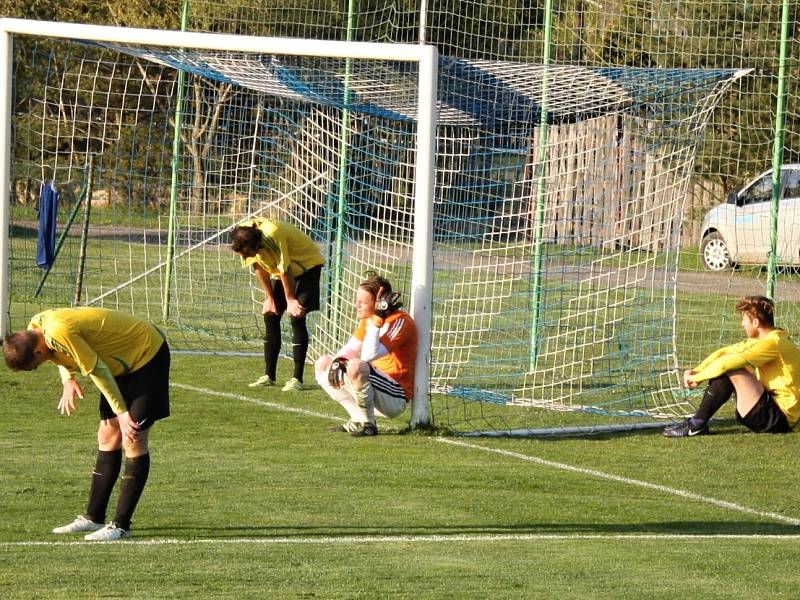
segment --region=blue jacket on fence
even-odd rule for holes
[[[39,223],[37,240],[36,261],[38,266],[44,269],[50,269],[55,259],[55,237],[57,221],[57,212],[60,195],[52,182],[46,182],[42,184],[39,202]]]

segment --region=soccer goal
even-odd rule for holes
[[[260,348],[259,293],[226,245],[228,231],[246,216],[263,215],[289,220],[311,234],[326,255],[324,306],[312,322],[311,356],[335,350],[352,332],[354,290],[369,269],[388,275],[410,304],[421,333],[413,423],[433,421],[461,433],[520,433],[647,426],[654,418],[686,414],[691,404],[679,387],[675,313],[682,208],[697,145],[718,98],[745,71],[577,67],[437,56],[432,47],[225,36],[2,20],[6,71],[3,108],[15,123],[0,164],[13,185],[12,204],[5,207],[3,277],[6,326],[20,327],[39,308],[74,303],[115,307],[142,314],[168,329],[175,348],[195,352],[258,353]],[[38,228],[34,207],[44,183],[54,184],[62,197],[54,262],[43,269],[35,264]]]
[[[254,353],[259,343],[258,292],[226,245],[228,232],[241,220],[255,216],[282,218],[304,229],[326,250],[326,307],[315,326],[315,352],[333,352],[353,331],[352,298],[366,271],[375,269],[395,280],[420,327],[420,348],[429,348],[431,238],[437,49],[418,45],[331,42],[160,31],[1,19],[3,86],[0,114],[8,115],[0,155],[0,173],[14,184],[14,194],[2,211],[2,330],[23,327],[28,314],[49,306],[77,304],[111,306],[146,316],[168,328],[176,349],[199,352]],[[63,207],[54,260],[38,269],[35,204],[46,185],[58,190]],[[421,351],[418,368],[420,391],[414,410],[418,422],[427,421],[428,352]],[[377,174],[368,188],[353,188],[345,171],[370,170],[374,162]],[[377,160],[399,147],[407,160],[382,170]],[[344,222],[344,211],[356,204],[356,222]],[[384,123],[394,118],[404,125],[392,129]]]

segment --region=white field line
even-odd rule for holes
[[[124,546],[213,545],[240,544],[263,545],[344,545],[380,543],[443,543],[466,542],[575,541],[609,540],[630,541],[694,541],[699,542],[719,540],[788,541],[795,543],[800,540],[800,534],[705,534],[699,535],[683,534],[487,534],[455,534],[451,535],[341,536],[297,537],[221,538],[177,539],[173,538],[155,539],[128,539],[118,542],[62,541],[34,541],[0,542],[0,548],[29,547],[53,547],[96,546],[111,543]]]
[[[332,415],[293,407],[283,404],[266,401],[238,394],[223,392],[177,383],[170,383],[170,386],[180,389],[199,393],[207,395],[227,398],[241,401],[282,411],[330,420],[343,420],[342,418]]]
[[[505,450],[443,438],[434,438],[439,442],[496,454],[529,462],[561,470],[644,488],[695,501],[709,504],[726,509],[771,519],[791,525],[800,525],[800,519],[794,518],[779,514],[750,508],[730,502],[709,497],[679,489],[635,479],[610,474],[592,469],[556,462],[516,452]]]
[[[434,437],[434,441],[460,447],[492,453],[561,470],[648,489],[662,493],[716,506],[724,509],[769,519],[791,525],[800,525],[800,519],[780,514],[756,509],[675,488],[611,474],[596,470],[552,461],[516,452],[446,438]],[[172,383],[172,387],[209,395],[229,398],[283,411],[330,420],[336,420],[341,418],[329,414],[301,409],[248,397],[243,395],[200,388],[184,384]]]

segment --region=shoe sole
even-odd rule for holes
[[[126,540],[131,538],[131,533],[126,533],[117,538],[111,539],[93,539],[88,536],[84,536],[84,540],[94,542],[113,542]]]
[[[82,528],[78,529],[64,530],[58,530],[62,528],[55,528],[50,532],[57,535],[73,534],[80,533],[92,533],[98,531],[104,527],[102,525],[95,528],[91,527]]]

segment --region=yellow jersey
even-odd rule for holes
[[[785,415],[790,426],[796,429],[800,421],[800,349],[790,340],[787,332],[780,329],[774,329],[762,338],[752,338],[739,343],[721,348],[710,355],[695,367],[692,379],[698,383],[712,379],[732,370],[745,368],[752,372],[765,389],[771,393],[775,402]]]
[[[118,414],[126,409],[117,385],[112,378],[137,371],[153,359],[165,340],[165,336],[147,321],[119,311],[102,308],[80,307],[49,310],[36,314],[30,321],[28,329],[39,329],[44,336],[45,343],[54,353],[51,361],[64,369],[71,375],[78,371],[91,377],[106,397],[114,412]]]
[[[295,279],[311,269],[324,264],[324,260],[318,248],[311,238],[296,227],[288,223],[267,219],[255,218],[240,224],[247,227],[256,226],[262,231],[263,245],[254,257],[242,258],[243,266],[248,267],[256,263],[273,277],[280,277],[282,273],[287,273]]]

